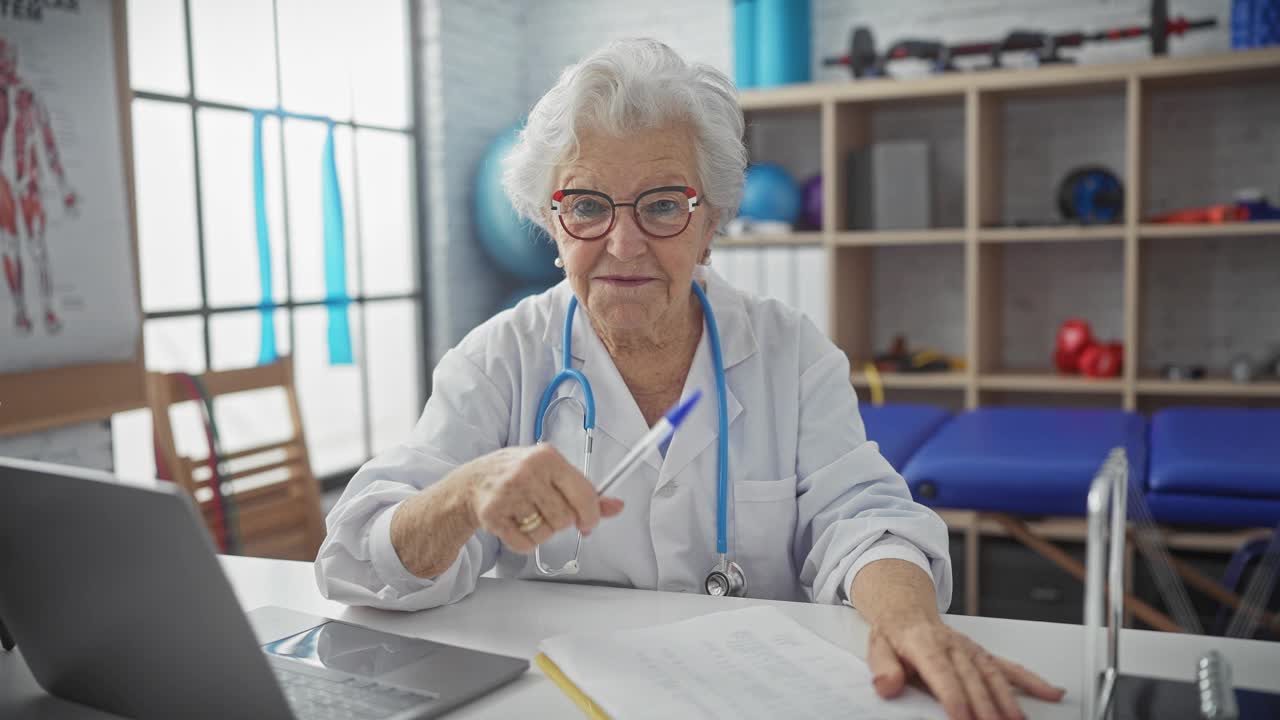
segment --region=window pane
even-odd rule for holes
[[[228,313],[218,313],[210,316],[211,348],[211,360],[214,371],[257,366],[260,357],[261,341],[261,314],[255,311]],[[287,310],[279,309],[273,313],[275,326],[275,341],[278,354],[283,355],[289,353],[289,316]]]
[[[127,4],[130,83],[133,88],[181,95],[188,93],[188,70],[185,40],[185,18],[182,0],[130,0]]]
[[[205,371],[204,354],[203,318],[199,316],[179,317],[146,320],[144,324],[145,364],[148,371],[201,373]]]
[[[417,303],[409,300],[370,302],[365,309],[370,416],[373,450],[375,454],[405,440],[421,412],[421,357],[420,326]]]
[[[111,425],[113,456],[113,471],[118,477],[135,480],[156,477],[155,466],[152,417],[150,410],[145,408],[114,414],[111,419]]]
[[[340,120],[351,119],[351,62],[354,57],[375,49],[353,31],[362,24],[360,18],[367,12],[364,4],[357,8],[341,0],[278,0],[282,105],[291,112],[321,115]]]
[[[271,0],[191,0],[193,53],[195,65],[195,95],[204,100],[215,100],[263,108],[276,106],[276,68],[274,58],[274,26]]]
[[[284,126],[286,149],[293,296],[294,300],[319,300],[325,298],[325,256],[322,199],[323,152],[327,131],[326,124],[312,121],[286,119]],[[347,281],[347,291],[350,296],[359,294],[359,279],[355,246],[357,219],[354,203],[351,140],[351,130],[346,127],[335,127],[335,157],[342,200],[345,226]]]
[[[142,301],[144,310],[152,312],[165,310],[199,308],[201,302],[197,245],[192,135],[190,109],[183,104],[135,100],[133,104],[133,128]]]
[[[209,305],[215,307],[259,304],[261,297],[253,177],[253,115],[242,112],[202,109],[197,114],[203,200],[204,248]],[[273,300],[281,303],[287,297],[283,229],[280,220],[283,216],[279,156],[279,124],[275,117],[266,117],[263,126],[264,173],[269,235],[271,239]]]
[[[146,320],[144,324],[146,366],[149,371],[201,373],[205,371],[204,357],[203,318],[198,316]],[[207,457],[207,441],[199,405],[193,402],[184,402],[171,407],[170,418],[177,450],[182,455],[195,458]],[[133,467],[147,468],[146,461],[136,459],[132,461]],[[135,422],[131,431],[134,438],[144,430]],[[136,453],[141,445],[136,440],[131,451]],[[149,423],[145,432],[150,432]]]
[[[399,133],[365,130],[359,130],[356,135],[361,237],[363,249],[363,289],[367,295],[408,293],[415,290],[418,260],[415,250],[413,209],[412,144],[409,137]]]
[[[358,122],[393,127],[408,127],[411,123],[410,99],[411,95],[408,75],[409,61],[409,22],[405,0],[373,0],[362,3],[360,13],[354,14],[352,29],[356,39],[351,46],[360,50],[352,55],[351,66],[355,118]]]
[[[322,307],[308,307],[295,310],[295,376],[306,438],[314,472],[318,477],[356,467],[367,458],[363,440],[364,402],[361,387],[360,372],[357,365],[330,366],[329,362],[327,309]],[[350,318],[357,363],[362,362],[359,351],[360,315],[353,306]]]

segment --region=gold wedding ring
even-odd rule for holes
[[[544,520],[540,513],[536,511],[518,520],[518,529],[522,532],[528,534],[540,527],[543,524]]]

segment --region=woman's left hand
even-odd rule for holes
[[[1039,699],[1054,702],[1060,701],[1066,691],[1053,686],[1023,666],[992,655],[968,637],[944,624],[938,616],[918,615],[887,618],[870,630],[867,658],[877,692],[882,698],[892,698],[901,693],[907,681],[917,675],[940,702],[952,720],[985,719],[1020,719],[1025,717],[1015,697],[1015,689]]]

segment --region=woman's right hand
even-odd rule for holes
[[[591,483],[550,444],[539,444],[534,446],[505,448],[476,459],[464,465],[467,505],[473,526],[497,537],[505,547],[522,554],[530,553],[560,530],[575,526],[585,536],[595,529],[601,518],[613,517],[623,510],[623,502],[617,498],[599,497]],[[521,521],[536,514],[542,518],[542,522],[526,532],[520,529]]]

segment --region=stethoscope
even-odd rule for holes
[[[691,286],[702,307],[711,345],[718,402],[718,420],[717,457],[718,462],[716,563],[704,580],[704,590],[708,595],[745,597],[745,575],[741,566],[729,559],[727,547],[728,445],[728,418],[726,380],[720,338],[714,314],[704,291],[695,280]],[[578,404],[583,410],[583,426],[586,436],[582,472],[589,479],[595,427],[595,403],[590,383],[583,373],[571,366],[572,323],[579,302],[574,295],[569,303],[564,323],[562,369],[553,379],[541,397],[535,423],[535,436],[540,443],[543,439],[543,424],[546,414],[560,401],[570,401]],[[547,576],[573,575],[579,571],[578,556],[583,538],[579,532],[574,557],[558,569],[545,565],[541,557],[541,546],[535,549],[535,565],[540,573]],[[583,389],[583,402],[569,395],[554,398],[557,389],[563,382],[574,382]]]

